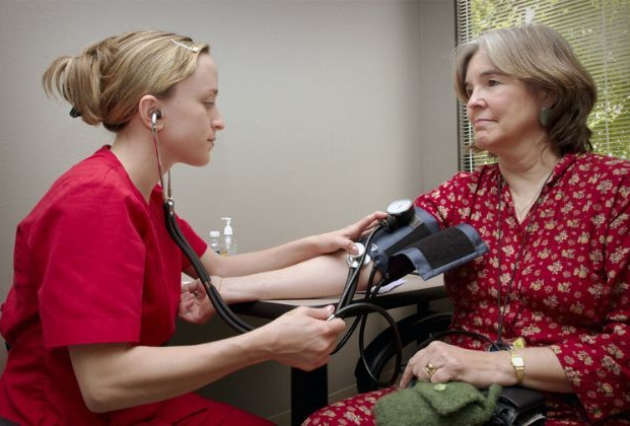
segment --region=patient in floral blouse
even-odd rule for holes
[[[445,275],[445,285],[455,307],[450,329],[480,333],[510,350],[489,352],[487,343],[458,335],[445,342],[434,342],[411,357],[399,385],[406,387],[413,378],[436,383],[463,381],[484,389],[494,382],[507,387],[518,384],[541,391],[546,397],[548,425],[607,424],[630,424],[630,162],[592,153],[587,118],[596,100],[596,86],[567,43],[556,31],[538,24],[521,27],[492,31],[458,48],[455,64],[455,86],[458,97],[464,102],[475,134],[475,149],[489,151],[498,160],[471,173],[459,173],[438,188],[417,198],[416,205],[433,214],[444,228],[466,222],[477,228],[490,249],[486,255]],[[305,424],[373,424],[371,409],[378,398],[394,389],[385,389],[336,403],[313,414]],[[517,339],[525,342],[525,348],[513,343]]]

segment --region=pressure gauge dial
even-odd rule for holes
[[[402,199],[391,202],[387,209],[387,213],[395,218],[399,225],[402,224],[408,223],[413,216],[415,212],[414,205],[412,201],[408,199]]]
[[[398,215],[403,213],[413,207],[413,202],[408,199],[397,200],[392,202],[387,208],[387,213],[391,215]]]

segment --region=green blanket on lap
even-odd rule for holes
[[[501,390],[500,386],[496,384],[491,385],[486,391],[481,391],[469,384],[462,382],[452,382],[440,384],[419,381],[413,387],[400,390],[385,396],[378,401],[373,409],[377,426],[405,426],[420,425],[451,426],[463,424],[470,425],[480,425],[489,420],[496,406],[497,399]]]

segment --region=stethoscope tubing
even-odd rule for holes
[[[357,287],[359,277],[368,251],[367,249],[355,260],[357,263],[355,268],[351,262],[346,285],[337,305],[337,309],[332,317],[343,318],[347,316],[358,315],[353,324],[332,353],[336,353],[348,340],[356,328],[357,324],[361,320],[360,341],[360,354],[367,371],[372,380],[380,386],[388,386],[394,383],[398,375],[402,361],[402,348],[400,335],[394,320],[386,310],[374,304],[366,302],[353,302]],[[175,211],[175,203],[171,196],[170,171],[168,178],[168,187],[164,188],[163,172],[157,134],[157,115],[153,112],[152,119],[152,132],[161,185],[164,192],[164,200],[163,207],[167,231],[173,240],[191,264],[203,286],[215,310],[220,318],[238,333],[247,333],[255,328],[239,318],[227,305],[216,288],[212,284],[210,275],[196,253],[184,236],[177,222]],[[363,336],[367,317],[366,312],[375,312],[384,317],[389,324],[394,335],[396,354],[396,364],[392,378],[383,384],[373,374],[366,362],[363,351]],[[366,300],[370,299],[372,283],[376,270],[374,266],[368,282],[366,293]],[[379,224],[369,235],[366,242],[368,248],[375,233],[385,225]],[[377,291],[384,281],[380,282],[376,287]]]
[[[337,318],[344,318],[355,315],[357,316],[353,324],[332,353],[333,354],[342,348],[354,332],[359,322],[361,322],[359,342],[361,358],[370,378],[381,387],[387,387],[394,383],[399,373],[402,362],[402,347],[400,335],[394,319],[386,310],[375,304],[366,302],[352,302],[356,291],[359,275],[366,252],[359,259],[358,267],[349,273],[349,278],[336,310],[333,316]],[[255,328],[238,317],[227,305],[211,282],[211,278],[203,264],[186,239],[178,225],[174,210],[174,201],[169,197],[164,204],[164,209],[167,229],[171,237],[192,265],[219,317],[232,328],[239,333],[245,333]],[[384,317],[392,330],[396,354],[395,365],[392,377],[383,383],[375,376],[368,365],[364,355],[364,333],[368,312],[374,312]],[[374,267],[371,273],[366,291],[366,300],[370,299],[371,286],[376,270]],[[380,288],[382,281],[376,288]],[[368,237],[368,243],[372,239]]]
[[[210,276],[205,267],[184,236],[177,223],[174,211],[174,202],[170,197],[164,204],[165,217],[167,229],[171,237],[190,262],[203,286],[213,306],[220,318],[236,331],[240,333],[245,333],[255,328],[238,317],[227,305],[223,300],[216,288],[212,285]]]

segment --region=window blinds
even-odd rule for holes
[[[630,0],[456,0],[457,26],[457,42],[463,43],[475,38],[484,31],[527,23],[543,23],[555,29],[565,37],[582,63],[592,75],[598,87],[598,100],[587,122],[593,133],[591,140],[596,152],[630,159]],[[475,153],[468,149],[473,139],[472,128],[467,119],[465,106],[460,104],[458,109],[460,170],[471,171],[478,165],[492,161],[486,153]]]

